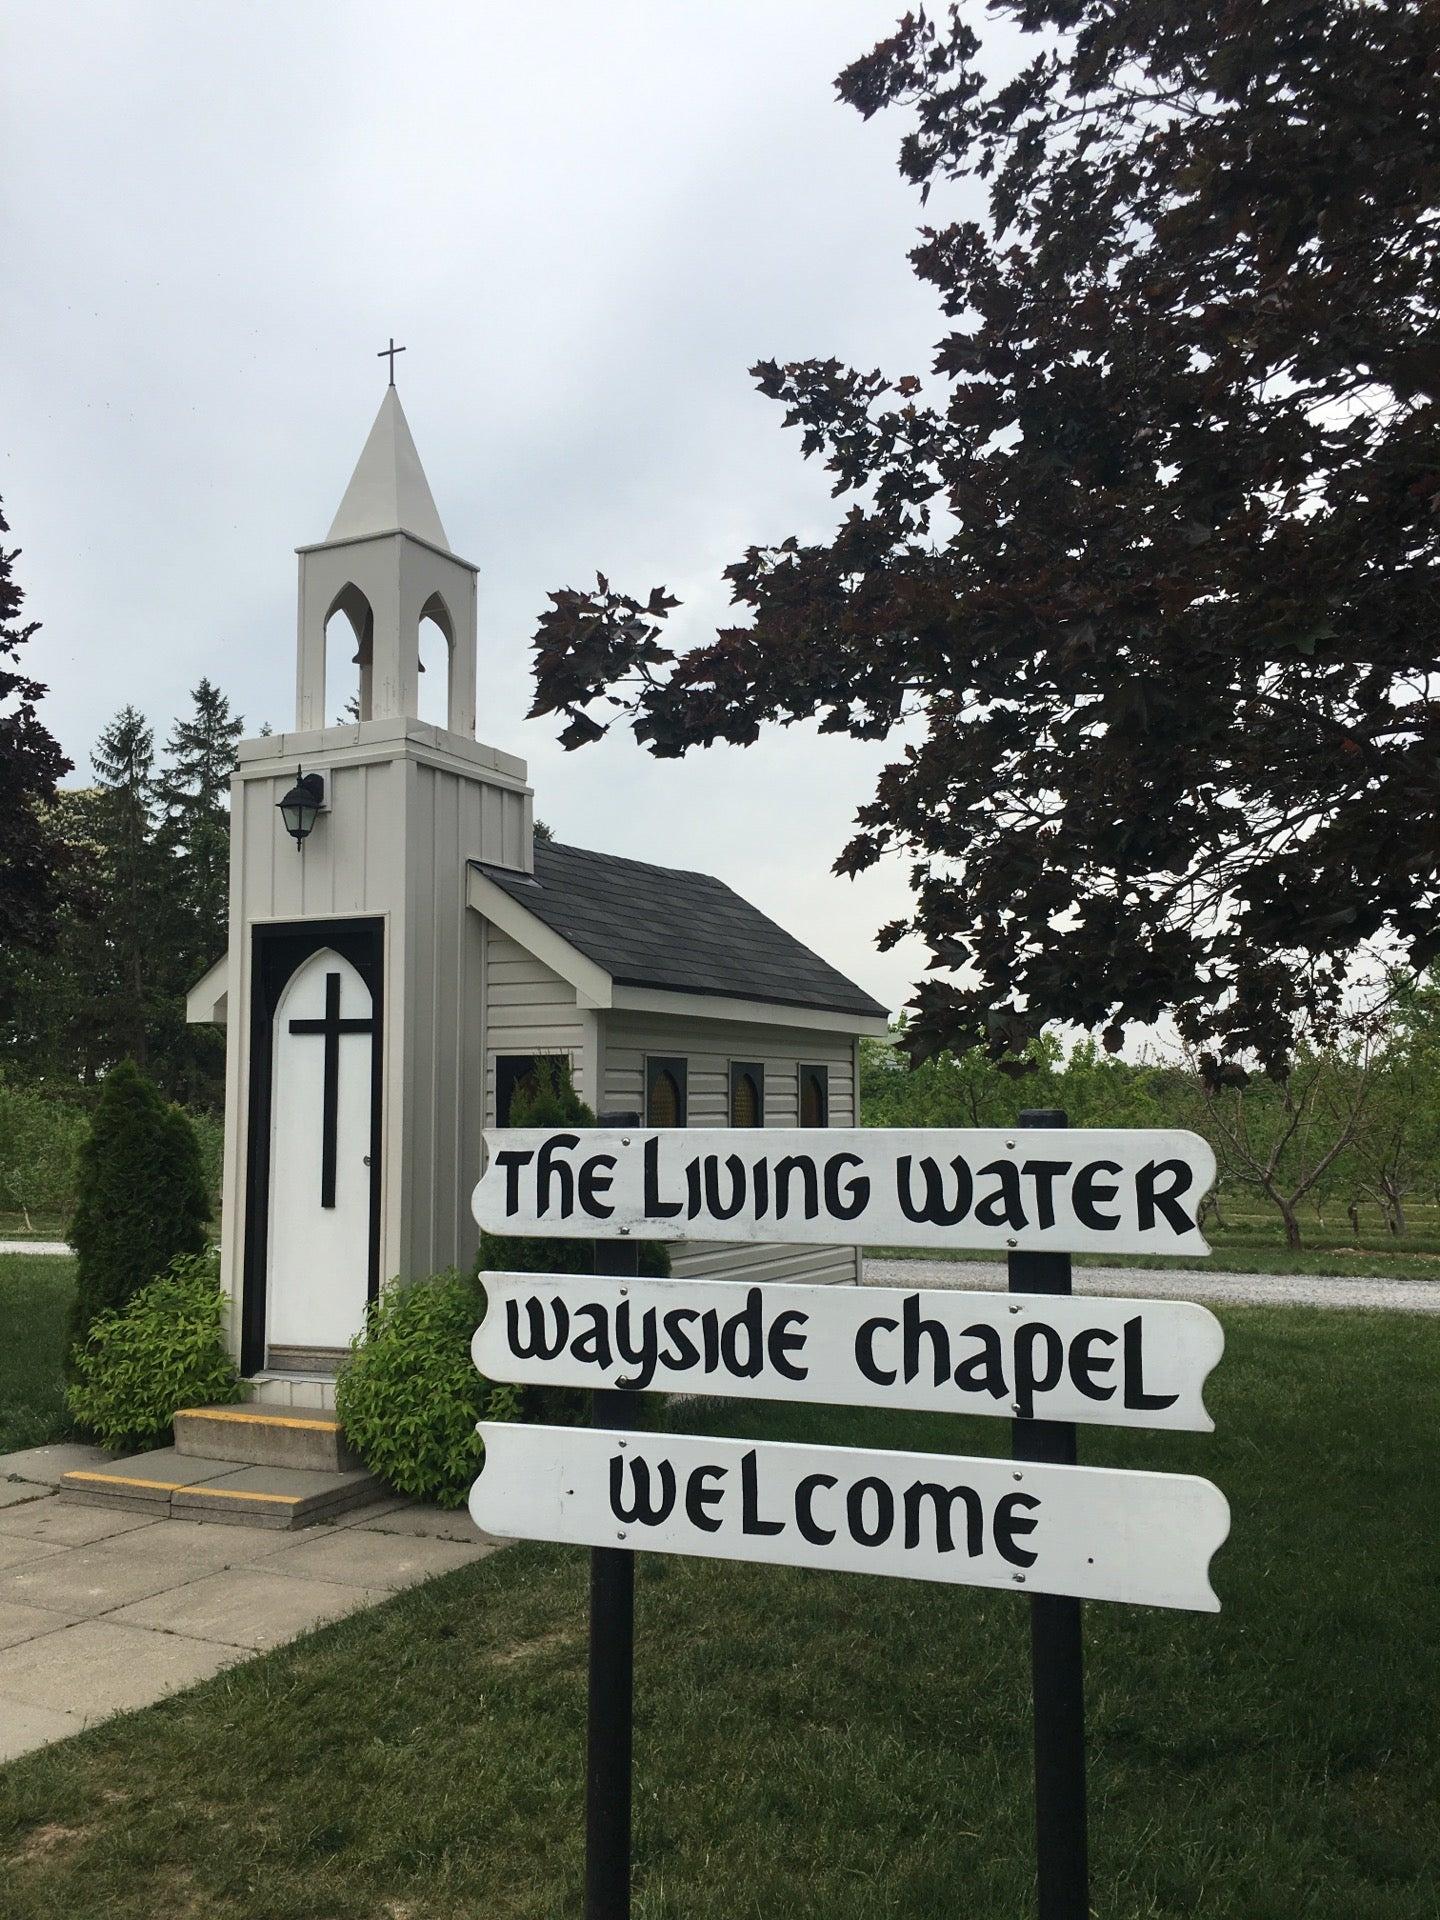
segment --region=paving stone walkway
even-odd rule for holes
[[[63,1444],[0,1457],[0,1762],[66,1736],[116,1712],[137,1708],[333,1619],[373,1604],[406,1587],[472,1562],[494,1550],[466,1515],[391,1498],[297,1532],[165,1518],[73,1502],[52,1490],[62,1472],[105,1458],[94,1448]]]

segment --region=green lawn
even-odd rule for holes
[[[40,1211],[26,1215],[19,1212],[0,1209],[0,1239],[19,1240],[65,1240],[68,1225],[68,1216]]]
[[[1322,1218],[1308,1208],[1301,1218],[1304,1243],[1298,1251],[1286,1248],[1279,1216],[1247,1197],[1226,1200],[1222,1225],[1209,1220],[1204,1229],[1213,1251],[1210,1256],[1176,1258],[1098,1254],[1074,1255],[1076,1264],[1160,1269],[1205,1266],[1219,1272],[1440,1280],[1440,1211],[1432,1202],[1413,1202],[1407,1211],[1407,1232],[1402,1236],[1390,1235],[1377,1208],[1368,1203],[1359,1209],[1360,1233],[1353,1233],[1343,1207],[1329,1206]],[[994,1261],[994,1252],[917,1250],[876,1246],[866,1251],[878,1257]]]
[[[64,1433],[68,1421],[63,1404],[60,1370],[65,1328],[74,1282],[74,1261],[60,1256],[32,1255],[0,1255],[0,1454],[49,1442]]]
[[[1093,1604],[1086,1610],[1095,1912],[1111,1920],[1204,1915],[1206,1920],[1419,1920],[1440,1910],[1440,1510],[1435,1458],[1440,1322],[1427,1318],[1259,1308],[1225,1313],[1231,1348],[1208,1389],[1220,1430],[1210,1437],[1084,1432],[1085,1460],[1206,1472],[1230,1495],[1236,1530],[1216,1562],[1219,1618]],[[578,1913],[586,1559],[575,1550],[522,1546],[245,1666],[186,1695],[0,1769],[0,1904],[8,1920],[451,1920],[556,1920]],[[1032,1911],[1025,1604],[1021,1598],[903,1582],[641,1556],[638,1581],[637,1920],[956,1920],[1023,1920]],[[690,1402],[681,1415],[694,1428],[978,1451],[1004,1443],[1003,1422]]]

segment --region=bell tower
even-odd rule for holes
[[[420,624],[430,617],[445,637],[448,662],[447,730],[473,740],[476,726],[476,567],[452,553],[393,382],[386,393],[325,541],[299,548],[299,615],[296,732],[323,730],[327,719],[326,652],[326,629],[334,613],[343,613],[355,634],[360,721],[419,718]]]
[[[297,712],[294,729],[240,742],[232,788],[229,953],[210,973],[195,1018],[224,1018],[228,1027],[222,1274],[232,1305],[232,1340],[246,1374],[282,1392],[293,1377],[332,1375],[381,1284],[469,1263],[476,1237],[467,1202],[479,1167],[486,1093],[485,942],[481,918],[468,907],[468,861],[528,873],[532,867],[532,799],[523,760],[476,741],[476,568],[452,553],[393,382],[387,389],[326,539],[299,549]],[[443,724],[420,717],[420,625],[432,618],[444,636],[449,685]],[[333,719],[349,688],[326,687],[326,626],[340,614],[354,636],[359,712]],[[298,810],[289,798],[303,780],[314,805]]]

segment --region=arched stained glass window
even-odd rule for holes
[[[742,1062],[730,1062],[730,1124],[734,1127],[761,1127],[764,1121],[764,1081],[763,1068],[756,1063]]]
[[[678,1127],[687,1125],[687,1063],[682,1059],[652,1058],[646,1061],[646,1125],[660,1127]]]
[[[802,1065],[800,1069],[800,1124],[804,1127],[824,1127],[828,1125],[828,1067],[821,1065]]]

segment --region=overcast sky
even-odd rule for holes
[[[551,722],[528,722],[530,640],[548,588],[589,582],[597,566],[632,591],[663,581],[686,602],[675,633],[699,640],[727,613],[720,571],[752,541],[823,534],[837,518],[826,481],[746,375],[754,359],[822,355],[923,374],[940,323],[904,258],[922,214],[894,167],[900,121],[862,122],[832,94],[837,71],[891,29],[898,7],[861,0],[645,0],[645,4],[212,4],[74,4],[5,0],[0,10],[0,189],[6,270],[0,484],[30,616],[44,622],[28,664],[51,688],[45,716],[82,776],[98,729],[128,700],[163,734],[202,674],[220,683],[252,732],[293,724],[295,545],[323,538],[383,393],[386,337],[405,343],[396,380],[453,549],[480,566],[480,739],[527,758],[538,810],[562,840],[720,875],[886,1002],[903,1004],[916,952],[875,953],[874,928],[905,909],[903,870],[845,883],[828,872],[885,751],[792,728],[751,747],[657,763],[625,737],[566,756]]]

